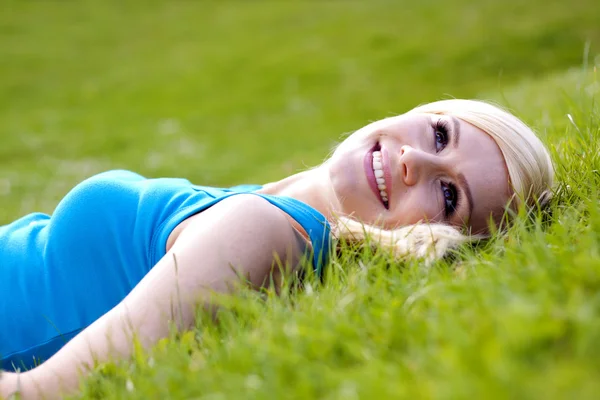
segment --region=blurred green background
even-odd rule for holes
[[[244,292],[223,309],[217,326],[206,316],[199,318],[196,329],[175,340],[164,340],[151,354],[139,353],[126,363],[101,365],[83,387],[82,398],[177,398],[220,399],[323,398],[327,399],[392,398],[478,399],[483,398],[597,398],[600,391],[600,179],[600,85],[595,68],[600,67],[600,4],[597,0],[563,0],[285,1],[65,1],[0,0],[0,225],[32,211],[52,212],[58,201],[80,180],[107,169],[126,168],[150,177],[179,176],[207,186],[264,183],[320,163],[343,135],[379,118],[401,113],[420,103],[451,97],[490,99],[506,105],[537,130],[554,155],[559,183],[548,226],[518,219],[507,235],[499,235],[487,246],[427,269],[417,262],[397,265],[381,254],[355,256],[349,251],[333,258],[324,285],[305,283],[304,290],[291,296]]]
[[[503,89],[525,79],[536,78],[582,64],[587,42],[589,55],[597,54],[600,41],[600,7],[597,0],[523,0],[329,1],[49,1],[1,0],[0,8],[0,224],[32,211],[51,212],[60,198],[79,180],[106,169],[125,168],[150,176],[184,176],[199,184],[265,183],[321,162],[341,136],[371,121],[408,110],[419,103],[450,97],[473,97],[487,93],[502,94]]]

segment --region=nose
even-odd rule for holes
[[[421,179],[439,172],[442,166],[437,157],[424,151],[412,147],[408,145],[403,145],[400,150],[400,171],[404,184],[408,186],[412,186],[418,183]]]

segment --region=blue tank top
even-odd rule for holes
[[[90,178],[76,186],[59,204],[52,216],[39,213],[31,214],[0,229],[0,369],[29,368],[50,357],[79,332],[119,303],[166,253],[167,239],[174,228],[185,219],[230,196],[242,193],[252,193],[265,199],[291,216],[302,226],[309,236],[313,247],[313,261],[315,272],[319,275],[328,255],[330,242],[329,225],[324,216],[309,206],[295,199],[254,193],[260,186],[240,186],[228,189],[197,186],[184,179],[165,178],[149,179],[128,171],[110,171]]]

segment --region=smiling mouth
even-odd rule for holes
[[[383,156],[380,145],[378,142],[367,154],[365,157],[365,168],[369,185],[374,193],[386,209],[389,209],[389,198],[388,189],[385,183],[385,175],[383,165]]]

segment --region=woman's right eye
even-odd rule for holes
[[[440,152],[445,148],[448,143],[448,130],[446,122],[442,120],[438,120],[435,124],[433,128],[434,132],[435,148],[436,153]]]

